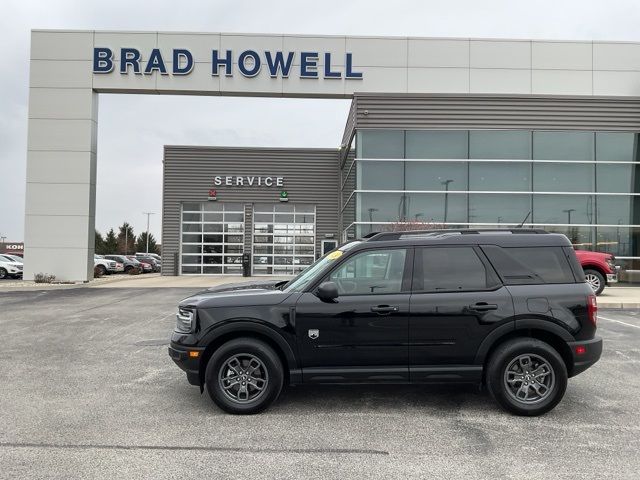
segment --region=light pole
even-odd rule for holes
[[[444,210],[444,222],[442,223],[446,224],[447,222],[448,210],[448,196],[449,184],[455,181],[451,179],[447,179],[447,180],[441,182],[441,184],[445,186]]]
[[[571,224],[571,213],[575,211],[575,209],[567,209],[562,211],[564,212],[562,213],[567,213],[568,217],[568,224]]]
[[[156,213],[152,212],[143,212],[143,214],[147,215],[147,220],[146,239],[146,249],[145,253],[148,253],[149,247],[149,228],[150,216]]]

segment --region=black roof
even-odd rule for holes
[[[369,234],[364,239],[364,244],[383,242],[385,246],[389,244],[408,244],[431,245],[437,244],[466,245],[493,245],[517,247],[536,246],[571,246],[571,242],[565,235],[552,233],[539,229],[529,229],[521,228],[519,229],[457,229],[412,231],[380,232]]]

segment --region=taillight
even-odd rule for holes
[[[589,295],[587,298],[587,308],[588,318],[595,327],[597,323],[597,301],[595,295]]]

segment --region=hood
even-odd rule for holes
[[[190,305],[203,308],[223,306],[274,305],[280,303],[291,294],[283,292],[276,287],[287,282],[280,280],[265,280],[263,281],[252,281],[237,283],[224,284],[206,289],[186,298],[180,302],[180,306]]]
[[[251,281],[223,284],[209,288],[199,293],[202,294],[212,292],[225,292],[241,290],[274,290],[277,286],[287,282],[282,280],[255,280]]]

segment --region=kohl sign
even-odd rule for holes
[[[245,50],[236,55],[230,50],[220,51],[215,49],[211,51],[210,64],[211,75],[215,77],[222,75],[233,77],[236,70],[245,77],[256,77],[263,69],[273,78],[287,78],[294,75],[300,78],[316,79],[320,78],[332,79],[362,80],[363,73],[355,70],[352,53],[346,53],[344,59],[344,68],[338,67],[338,62],[330,52],[304,51],[300,52],[288,51],[267,51]],[[171,55],[163,55],[158,47],[151,50],[146,61],[142,60],[142,54],[138,48],[121,48],[115,52],[109,47],[95,47],[93,54],[93,74],[107,74],[113,72],[117,65],[120,74],[125,75],[132,73],[142,75],[150,75],[156,72],[162,75],[189,75],[195,67],[195,61],[192,53],[187,49],[171,49]],[[299,64],[294,67],[294,62]]]

